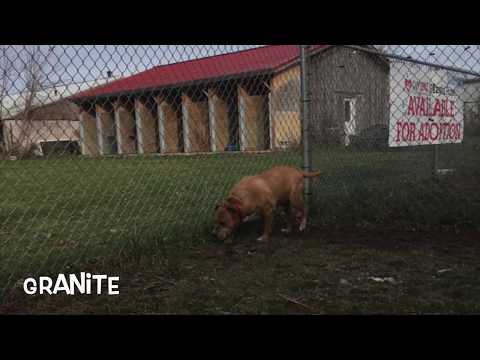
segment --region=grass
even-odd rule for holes
[[[181,278],[186,254],[202,249],[219,248],[210,235],[213,206],[241,176],[253,174],[275,165],[301,166],[301,157],[297,151],[260,155],[232,154],[192,157],[159,157],[94,159],[62,158],[43,160],[0,161],[0,186],[4,190],[0,199],[0,293],[5,296],[26,275],[53,274],[63,271],[106,268],[124,272],[127,280],[131,271],[147,273],[149,268]],[[441,166],[455,165],[456,175],[433,181],[430,177],[431,155],[429,151],[358,152],[332,148],[314,149],[313,166],[325,174],[313,184],[312,222],[321,227],[338,226],[373,229],[437,231],[439,227],[477,229],[480,223],[480,196],[477,190],[480,177],[480,154],[473,147],[456,145],[449,150],[443,146],[440,154]],[[216,312],[215,307],[193,300],[212,293],[208,286],[195,288],[196,294],[187,284],[183,295],[176,294],[186,302],[171,304],[167,312]],[[296,267],[293,273],[291,294],[314,285],[308,277],[298,283],[296,275],[303,265],[299,258],[289,265],[280,251],[261,268],[266,277],[275,267],[268,267],[277,261],[279,266]],[[346,257],[359,256],[359,268],[369,266],[363,262],[373,254],[353,248],[335,246],[329,250],[322,246],[321,251],[332,256],[336,251],[352,253]],[[275,295],[273,299],[260,297],[263,304],[243,310],[262,309],[266,311],[280,311],[289,301]],[[251,285],[262,274],[254,271],[247,282]],[[219,307],[242,311],[240,307],[225,306]],[[306,248],[302,260],[310,257]],[[323,264],[327,258],[320,257],[318,261]],[[332,264],[342,259],[333,257]],[[359,290],[359,297],[368,293]],[[225,276],[225,286],[231,281]],[[250,239],[251,232],[242,236]],[[193,267],[201,267],[197,260]],[[122,309],[115,305],[115,312]]]

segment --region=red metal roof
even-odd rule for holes
[[[74,95],[71,99],[76,99],[117,94],[184,84],[201,81],[245,74],[265,72],[274,72],[282,69],[299,58],[299,45],[272,45],[236,52],[165,65],[157,66],[153,68],[131,76],[111,82],[111,83],[87,90]],[[327,45],[315,45],[313,50],[324,49]]]

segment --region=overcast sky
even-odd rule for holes
[[[480,73],[480,45],[387,45],[386,48],[387,52],[403,56],[413,56],[411,58],[441,65],[452,66]]]
[[[79,46],[73,45],[64,46],[60,45],[50,46],[40,46],[40,58],[45,59],[42,70],[46,79],[44,84],[67,84],[88,82],[107,77],[107,71],[112,71],[113,76],[122,77],[148,69],[154,66],[247,49],[259,45],[130,45],[126,46],[112,45]],[[393,53],[435,63],[463,68],[474,71],[480,72],[480,47],[476,45],[448,45],[390,45],[385,48]],[[11,71],[8,78],[8,86],[10,95],[21,91],[24,84],[24,74],[22,74],[22,67],[27,56],[27,51],[33,46],[5,45],[0,45],[0,70],[3,74],[2,64],[12,64]]]
[[[259,45],[130,45],[126,46],[112,45],[97,45],[93,46],[85,45],[77,46],[73,45],[65,46],[60,45],[50,46],[39,46],[39,58],[43,60],[42,72],[46,78],[45,84],[66,84],[88,82],[107,77],[107,72],[111,70],[114,77],[121,77],[146,70],[155,66],[237,51],[255,47]],[[22,71],[25,61],[33,46],[18,46],[0,45],[0,57],[12,64],[9,82],[10,94],[22,89],[24,85],[24,75]],[[2,64],[0,60],[0,70],[2,70]]]

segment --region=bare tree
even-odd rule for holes
[[[11,71],[12,66],[9,60],[6,55],[6,50],[5,46],[1,47],[0,76],[0,120],[4,119],[3,118],[4,110],[4,101],[8,92],[8,82]]]
[[[3,119],[7,114],[8,110],[6,107],[6,102],[8,94],[10,79],[13,69],[13,64],[7,56],[7,49],[4,45],[0,47],[1,58],[0,63],[0,155],[6,151],[6,143],[7,133],[4,127]]]
[[[28,46],[24,47],[25,52],[25,56],[20,65],[19,74],[19,78],[22,78],[24,83],[24,90],[21,95],[22,96],[23,104],[21,111],[16,116],[16,123],[18,130],[18,134],[12,147],[12,151],[23,153],[31,151],[33,143],[34,117],[34,108],[39,105],[37,97],[39,92],[45,89],[49,85],[47,76],[44,69],[53,53],[54,47],[49,47],[47,51],[42,51],[41,46]]]

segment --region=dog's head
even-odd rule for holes
[[[241,222],[242,218],[242,214],[239,201],[234,198],[228,198],[228,199],[216,205],[215,209],[214,224],[214,228],[213,232],[216,237],[221,241],[226,242],[231,242],[233,232],[237,225]]]

